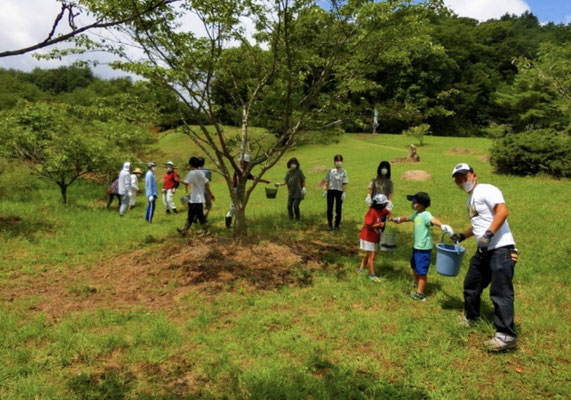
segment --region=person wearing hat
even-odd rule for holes
[[[129,193],[129,207],[131,210],[134,208],[136,201],[136,195],[141,192],[140,188],[138,186],[138,181],[139,177],[143,174],[140,168],[136,168],[133,172],[130,177],[131,179],[131,187]]]
[[[452,175],[457,186],[468,194],[467,205],[468,214],[471,221],[471,228],[461,233],[454,234],[452,238],[460,242],[473,235],[477,242],[477,251],[471,259],[468,271],[465,278],[463,293],[464,297],[465,315],[463,319],[463,325],[469,326],[480,317],[480,304],[482,291],[490,284],[490,295],[494,308],[494,323],[496,330],[495,336],[484,344],[488,351],[500,351],[515,348],[517,345],[514,321],[514,302],[513,275],[518,256],[514,238],[510,230],[507,220],[509,213],[502,192],[495,186],[488,184],[478,184],[476,174],[471,166],[465,163],[455,165]]]
[[[179,185],[180,179],[179,175],[175,171],[175,166],[172,161],[168,161],[166,165],[167,171],[164,176],[162,192],[162,198],[164,206],[165,206],[166,214],[170,214],[171,211],[176,214],[178,213],[174,199],[173,199],[176,189]]]
[[[421,301],[426,301],[426,297],[424,291],[426,287],[433,243],[430,231],[431,226],[435,225],[440,227],[444,231],[453,234],[452,229],[433,217],[427,209],[431,204],[430,196],[425,192],[418,192],[413,195],[407,195],[407,200],[412,202],[411,206],[414,211],[409,217],[398,217],[391,219],[398,224],[405,222],[414,222],[413,237],[413,248],[411,260],[410,262],[415,286],[418,288],[411,294],[411,298]]]
[[[146,222],[152,223],[155,207],[155,203],[158,196],[156,180],[155,176],[156,164],[153,162],[148,162],[148,170],[145,175],[145,182],[146,196],[148,200],[148,205],[146,213]]]
[[[382,194],[377,194],[372,198],[370,207],[365,217],[365,221],[360,233],[360,249],[366,252],[357,271],[357,274],[363,273],[366,265],[368,267],[369,275],[369,279],[375,282],[382,282],[375,274],[374,267],[375,254],[378,249],[381,236],[380,230],[386,225],[384,221],[389,214],[389,211],[386,207],[389,202],[388,198]]]

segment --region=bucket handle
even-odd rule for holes
[[[460,252],[460,248],[461,248],[459,240],[454,243],[456,244],[455,248],[457,253],[459,254]],[[448,232],[444,232],[442,235],[441,239],[441,243],[444,243],[444,239],[446,235],[449,235],[451,238],[451,234]]]

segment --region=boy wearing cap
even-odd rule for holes
[[[152,223],[155,207],[155,203],[158,196],[157,189],[155,174],[154,173],[157,165],[153,162],[148,162],[148,170],[145,176],[145,186],[146,194],[148,201],[148,205],[146,213],[146,222]]]
[[[162,192],[162,198],[164,206],[165,206],[166,214],[170,214],[171,209],[176,215],[178,213],[175,203],[173,199],[175,191],[179,184],[179,175],[175,171],[175,167],[173,161],[168,161],[166,165],[167,171],[164,177]]]
[[[410,261],[413,274],[414,282],[417,287],[416,291],[411,294],[411,298],[421,301],[427,301],[424,292],[427,282],[427,275],[429,268],[433,244],[430,232],[430,227],[434,225],[439,226],[443,231],[452,233],[452,229],[447,225],[442,224],[439,220],[435,219],[427,209],[431,203],[429,195],[424,192],[419,192],[413,195],[407,195],[407,199],[412,202],[413,214],[409,217],[398,217],[391,219],[398,224],[405,222],[414,222],[413,237],[413,249],[412,256]]]
[[[452,175],[457,186],[468,193],[467,208],[472,227],[463,233],[453,234],[452,239],[462,241],[469,237],[474,236],[477,242],[477,251],[471,259],[469,269],[464,281],[465,316],[463,320],[464,325],[469,325],[480,317],[480,309],[481,293],[490,284],[490,296],[494,306],[494,324],[496,328],[495,336],[484,344],[489,351],[499,351],[515,348],[517,344],[514,322],[514,300],[513,279],[514,269],[518,256],[515,242],[507,221],[509,213],[502,192],[496,187],[489,184],[478,184],[476,174],[470,165],[461,162],[453,168]]]

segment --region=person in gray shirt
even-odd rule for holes
[[[335,167],[329,170],[324,180],[325,186],[325,190],[322,196],[327,198],[327,209],[328,231],[338,231],[340,223],[342,211],[342,204],[346,196],[345,192],[348,181],[347,172],[342,168],[343,158],[341,154],[336,154],[334,158]],[[333,206],[335,202],[335,224],[333,227]]]
[[[288,172],[287,172],[283,182],[279,183],[280,182],[275,183],[276,187],[284,185],[287,185],[288,189],[288,198],[287,209],[290,220],[297,219],[299,222],[300,218],[300,203],[305,196],[306,192],[305,181],[305,177],[299,166],[299,161],[295,158],[291,158],[287,163]]]

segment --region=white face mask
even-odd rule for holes
[[[474,188],[476,183],[474,180],[470,180],[463,183],[462,182],[462,186],[463,190],[467,192],[467,193],[471,192]]]
[[[167,169],[170,173],[173,169],[172,167],[168,167]]]
[[[388,174],[388,170],[383,168],[382,170],[381,168],[381,173],[382,175],[386,175]]]
[[[414,203],[412,203],[411,206],[412,209],[416,211],[417,209],[416,204]]]
[[[295,164],[291,164],[290,166],[290,170],[295,170],[297,167],[297,165]]]
[[[155,172],[156,168],[157,167],[151,167],[151,171],[154,172]]]
[[[336,167],[340,168],[342,166],[342,162],[340,161],[336,161],[338,162],[335,162]]]

